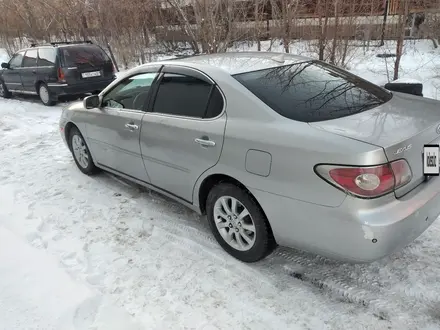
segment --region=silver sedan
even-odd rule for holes
[[[406,94],[392,93],[343,70],[309,58],[277,53],[244,52],[197,56],[142,65],[126,72],[98,95],[93,95],[64,109],[60,121],[61,136],[72,153],[79,170],[89,175],[105,170],[157,191],[184,204],[201,214],[206,214],[214,236],[222,247],[233,256],[245,262],[255,262],[265,257],[278,245],[297,248],[340,260],[356,262],[370,262],[386,256],[412,242],[430,226],[440,213],[440,178],[427,174],[438,172],[438,161],[435,157],[440,139],[440,102]],[[422,158],[426,144],[434,145],[427,161]],[[427,172],[427,162],[436,168]]]

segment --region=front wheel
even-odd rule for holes
[[[74,127],[70,130],[69,139],[69,143],[71,151],[72,151],[73,157],[78,168],[85,174],[90,175],[95,174],[98,170],[94,163],[88,147],[82,135],[76,127]]]
[[[0,97],[6,98],[10,98],[12,95],[7,88],[7,87],[4,82],[0,80]]]
[[[216,239],[223,249],[235,258],[245,262],[255,262],[262,259],[269,254],[271,246],[272,236],[268,222],[264,214],[257,203],[248,192],[231,183],[222,183],[212,188],[208,196],[206,206],[208,220],[212,231]]]

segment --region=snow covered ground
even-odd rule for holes
[[[31,329],[81,330],[186,329],[440,329],[440,224],[438,220],[418,239],[404,250],[378,262],[366,265],[349,265],[286,249],[278,249],[265,260],[255,264],[243,264],[230,257],[216,244],[204,220],[188,209],[155,193],[105,173],[90,178],[78,171],[59,135],[58,121],[62,105],[44,108],[35,98],[17,98],[12,100],[0,100],[0,330]],[[436,57],[427,50],[422,57],[431,61],[412,78],[435,83]],[[371,73],[379,69],[379,59],[365,60],[352,64],[352,69],[379,80],[383,78]],[[404,68],[417,60],[404,57]]]

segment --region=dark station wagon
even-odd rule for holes
[[[30,48],[21,50],[14,54],[9,62],[1,64],[0,79],[0,97],[6,98],[11,97],[12,93],[38,95],[43,104],[50,106],[55,104],[60,96],[73,96],[99,92],[115,79],[115,69],[112,61],[103,49],[90,41],[79,41],[75,42],[54,42],[43,45],[32,44]]]

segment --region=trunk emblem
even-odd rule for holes
[[[438,125],[436,129],[436,133],[440,135],[440,125]]]
[[[395,155],[397,155],[412,148],[412,144],[408,145],[404,147],[402,147],[396,150],[394,154]]]

